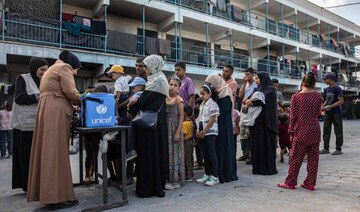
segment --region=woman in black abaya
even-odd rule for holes
[[[150,55],[143,60],[146,67],[146,72],[148,76],[148,79],[144,93],[141,96],[136,104],[129,108],[129,113],[135,116],[140,110],[148,110],[157,111],[161,108],[160,112],[158,114],[158,121],[156,130],[140,128],[133,129],[136,131],[134,139],[136,144],[137,157],[136,166],[136,172],[137,176],[136,185],[136,193],[138,197],[151,197],[153,196],[164,197],[165,195],[164,189],[168,171],[168,147],[167,132],[166,109],[165,100],[169,93],[168,83],[166,77],[162,71],[161,71],[164,64],[162,57],[155,55]]]
[[[272,85],[271,79],[267,73],[258,73],[255,77],[256,81],[259,81],[257,91],[264,93],[265,97],[265,104],[260,100],[252,100],[254,101],[247,100],[245,103],[247,107],[258,106],[262,106],[262,110],[259,116],[256,118],[254,126],[250,127],[251,150],[252,154],[252,158],[253,174],[268,175],[272,175],[278,173],[276,166],[276,135],[278,135],[277,108],[277,94],[276,89]]]

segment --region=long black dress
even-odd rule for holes
[[[254,126],[250,127],[251,150],[252,158],[253,174],[270,175],[277,174],[278,172],[276,168],[276,135],[278,134],[277,115],[277,95],[276,91],[274,87],[268,87],[264,92],[265,96],[265,100],[266,104],[264,104],[259,100],[253,102],[253,106],[262,106],[262,110],[259,116],[256,118]]]
[[[219,180],[221,183],[233,181],[238,179],[236,172],[237,172],[236,160],[235,151],[235,146],[233,141],[232,120],[232,103],[230,97],[226,95],[226,97],[216,100],[220,110],[220,114],[218,118],[218,134],[216,144],[216,151],[218,162],[218,172]]]
[[[28,178],[30,155],[32,143],[33,131],[24,131],[17,129],[13,129],[13,152],[12,175],[12,189],[21,188],[25,191],[27,191]],[[16,87],[14,99],[16,104],[21,105],[29,105],[37,103],[37,100],[34,94],[28,95],[26,91],[26,85],[25,81],[22,76],[19,76],[16,81]]]
[[[165,104],[166,96],[157,92],[149,91],[144,91],[137,104],[130,108],[129,112],[134,115],[138,113],[140,109],[147,110],[158,111],[163,103],[164,105],[158,115],[158,124],[156,130],[151,130],[140,128],[135,128],[134,131],[136,150],[138,155],[136,163],[136,171],[137,175],[136,186],[136,194],[140,197],[151,197],[153,196],[164,197],[165,195],[164,189],[168,172],[167,134],[166,111],[166,106]]]

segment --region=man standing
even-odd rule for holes
[[[328,86],[324,91],[324,93],[326,98],[321,110],[325,111],[325,115],[323,129],[323,133],[324,149],[320,150],[320,154],[326,154],[330,153],[329,148],[330,139],[331,135],[331,129],[333,123],[334,129],[336,137],[336,151],[333,152],[332,155],[338,155],[343,154],[342,150],[343,140],[343,134],[342,115],[341,106],[344,101],[343,95],[343,91],[336,83],[336,75],[333,73],[327,73],[323,79]]]
[[[135,67],[136,71],[136,75],[139,77],[143,78],[146,82],[147,80],[147,76],[145,72],[145,66],[143,62],[144,58],[145,57],[138,57],[136,60]]]
[[[255,71],[253,68],[249,67],[244,71],[244,75],[243,82],[241,88],[239,92],[239,96],[242,100],[243,104],[244,103],[257,87],[257,86],[254,79]],[[249,134],[249,130],[244,126],[240,124],[240,137],[241,147],[243,154],[238,160],[243,161],[247,160],[246,164],[250,165],[251,163],[250,143]]]
[[[282,91],[281,93],[278,89],[279,83],[278,79],[274,78],[272,80],[273,85],[276,89],[277,91],[277,95],[278,113],[280,113],[283,101],[283,96]]]
[[[186,69],[186,64],[183,62],[177,62],[175,65],[175,71],[176,75],[181,81],[181,85],[179,90],[179,94],[181,98],[182,98],[184,102],[184,106],[188,105],[192,107],[193,109],[195,106],[195,87],[192,80],[188,77],[185,75]]]
[[[232,91],[233,97],[235,97],[237,89],[237,84],[235,80],[232,77],[234,71],[234,67],[231,65],[227,65],[223,67],[223,72],[221,76],[225,81],[227,83],[228,87],[230,87]]]

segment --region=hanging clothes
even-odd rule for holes
[[[171,55],[171,42],[169,40],[163,39],[158,39],[159,49],[159,54],[161,55],[165,55],[170,57]]]
[[[226,0],[217,0],[217,7],[219,11],[223,11],[226,12],[227,10]]]
[[[242,10],[241,8],[233,5],[231,6],[232,8],[232,16],[233,20],[238,21],[243,21]]]
[[[108,34],[107,46],[109,49],[116,50],[133,53],[136,53],[137,41],[137,36],[135,35],[130,34],[121,32],[113,31],[109,31]]]
[[[81,25],[76,23],[68,22],[63,22],[63,26],[66,31],[71,35],[78,36],[81,34]]]
[[[146,37],[145,47],[146,53],[150,55],[153,54],[158,54],[158,38],[156,38]]]
[[[91,28],[90,32],[94,34],[101,35],[105,35],[106,33],[106,25],[104,21],[97,21],[92,19],[91,22]]]
[[[66,13],[62,13],[62,20],[64,21],[73,22],[74,19],[74,15]]]

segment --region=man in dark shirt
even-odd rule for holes
[[[320,154],[326,154],[330,153],[329,148],[330,139],[331,135],[331,129],[333,123],[334,129],[336,137],[336,151],[333,152],[332,155],[339,155],[343,153],[341,148],[343,144],[343,134],[342,115],[341,106],[344,101],[343,95],[343,91],[336,83],[336,75],[333,73],[329,73],[325,75],[324,80],[328,87],[324,91],[326,98],[321,110],[325,111],[325,116],[323,128],[323,133],[324,149],[320,151]]]

